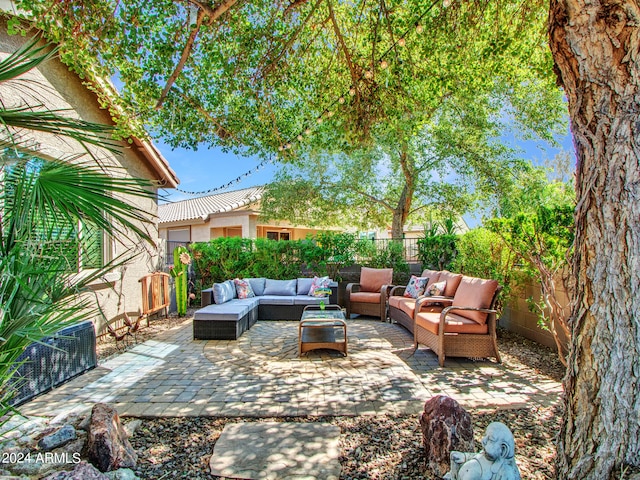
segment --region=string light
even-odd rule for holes
[[[345,100],[343,96],[341,96],[338,101],[340,104],[344,104],[345,102]]]
[[[424,28],[421,24],[417,24],[416,27],[416,33],[419,34],[423,33],[424,29]]]
[[[351,87],[349,91],[350,96],[355,96],[356,92],[356,91],[355,87]]]
[[[364,75],[364,76],[366,79],[370,79],[373,78],[373,72],[371,70],[367,70]]]
[[[443,0],[443,6],[444,8],[448,8],[451,4],[451,0]]]
[[[382,70],[387,69],[389,65],[387,61],[386,60],[382,60],[384,61],[380,62],[380,67]]]
[[[406,41],[404,37],[403,37],[399,39],[398,40],[397,42],[398,46],[403,47],[406,45]]]
[[[273,159],[269,158],[260,162],[257,166],[250,170],[242,174],[234,179],[223,185],[217,187],[202,191],[186,191],[176,187],[176,190],[184,194],[192,196],[203,196],[207,195],[223,190],[227,189],[235,184],[239,184],[243,179],[251,175],[264,167],[269,163],[272,163]],[[174,202],[168,202],[171,203],[176,203]]]

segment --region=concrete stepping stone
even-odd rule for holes
[[[338,480],[341,469],[339,461],[339,444],[340,428],[333,425],[314,423],[258,422],[243,422],[226,425],[221,435],[215,444],[213,454],[210,460],[211,474],[216,476],[246,479],[311,480]]]

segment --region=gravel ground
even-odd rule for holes
[[[207,479],[218,478],[208,474],[208,464],[215,443],[227,423],[257,421],[322,422],[338,426],[341,431],[341,479],[380,479],[391,480],[431,478],[424,470],[425,461],[418,415],[399,416],[382,415],[378,416],[342,417],[242,418],[182,418],[144,419],[130,440],[140,457],[136,471],[140,478],[160,480],[164,478]],[[560,407],[475,412],[471,411],[476,439],[478,445],[486,427],[491,421],[502,421],[512,429],[516,443],[516,456],[523,480],[550,480],[555,478],[553,467],[555,454],[554,439],[558,431],[561,417]],[[512,367],[525,366],[556,380],[562,380],[565,371],[554,351],[510,332],[499,330],[499,347],[505,363]],[[138,343],[161,331],[191,319],[170,317],[150,322],[152,327],[143,329],[138,335]],[[99,344],[99,357],[103,359],[117,352],[113,338]]]

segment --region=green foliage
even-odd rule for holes
[[[363,257],[360,263],[363,266],[374,268],[394,268],[394,275],[409,274],[409,266],[404,257],[404,246],[403,242],[395,241],[384,242],[382,248],[369,240],[360,240],[361,243],[374,245],[374,248],[370,250],[367,257]],[[363,254],[364,249],[360,250]]]
[[[454,234],[430,234],[426,231],[424,236],[418,240],[418,257],[423,267],[435,270],[450,270],[458,252],[457,246],[458,236]]]
[[[403,245],[399,242],[389,242],[381,247],[369,240],[359,240],[354,234],[326,232],[302,240],[278,241],[261,238],[255,240],[236,238],[219,238],[206,242],[195,243],[191,245],[196,273],[201,284],[206,288],[214,283],[237,277],[264,277],[276,279],[289,279],[299,277],[305,270],[319,276],[328,276],[335,280],[340,281],[339,270],[357,263],[376,268],[392,268],[399,273],[408,273],[409,269],[403,255]]]
[[[252,252],[253,244],[251,240],[236,237],[214,239],[207,242],[200,242],[191,244],[190,247],[193,253],[194,264],[197,277],[202,283],[204,288],[209,288],[213,283],[223,281],[241,275],[241,273],[247,271],[252,257]]]
[[[497,280],[502,287],[497,307],[500,312],[504,306],[518,291],[529,276],[516,265],[520,258],[511,251],[498,234],[485,228],[476,228],[458,237],[456,244],[457,254],[451,265],[451,270],[475,277]]]

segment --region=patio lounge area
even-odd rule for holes
[[[457,400],[463,407],[476,409],[515,408],[526,406],[549,406],[557,403],[562,390],[559,382],[521,365],[514,369],[507,360],[501,364],[486,360],[447,358],[444,368],[439,367],[436,355],[428,349],[421,348],[413,354],[413,337],[401,326],[360,317],[349,321],[349,355],[344,358],[340,352],[324,350],[313,351],[298,357],[297,322],[260,321],[238,340],[193,340],[190,320],[103,362],[95,369],[23,405],[20,410],[26,415],[49,416],[88,410],[97,402],[107,402],[115,406],[121,416],[160,417],[213,416],[276,417],[328,415],[413,414],[421,412],[425,401],[434,395],[445,394]]]

